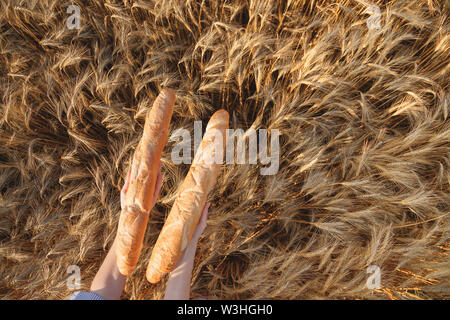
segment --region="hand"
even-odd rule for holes
[[[105,259],[91,284],[90,291],[99,295],[108,300],[116,300],[120,298],[125,283],[126,277],[120,273],[116,261],[117,258],[116,253],[117,238],[116,238]],[[161,163],[160,163],[154,192],[151,204],[151,208],[154,206],[158,198],[162,183],[161,167]],[[131,170],[131,168],[128,173],[123,187],[121,191],[121,207],[123,210],[125,196],[128,189]]]
[[[161,161],[159,164],[157,179],[156,182],[153,196],[150,208],[150,210],[153,208],[156,203],[159,196],[160,191],[162,183],[161,165]],[[129,183],[131,172],[131,167],[128,172],[126,177],[125,182],[121,190],[120,196],[121,204],[121,208],[123,211],[125,201],[125,197],[128,190]]]
[[[186,248],[182,254],[186,251],[188,247],[192,247],[196,248],[198,240],[206,227],[207,223],[208,210],[211,204],[212,203],[208,202],[205,205],[198,223],[195,231],[191,239]]]
[[[184,251],[183,251],[175,269],[169,274],[169,278],[167,284],[164,300],[187,300],[190,296],[190,285],[193,265],[197,243],[207,224],[207,217],[210,204],[208,201],[203,210],[195,231],[190,241]]]

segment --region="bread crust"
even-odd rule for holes
[[[123,208],[120,215],[117,236],[117,245],[116,249],[117,259],[117,263],[119,270],[122,274],[127,275],[133,272],[139,257],[152,203],[161,155],[165,144],[167,140],[169,125],[173,110],[175,99],[175,93],[170,89],[167,88],[162,90],[154,102],[152,109],[147,114],[144,127],[143,135],[135,151],[132,162],[128,188],[122,204]]]
[[[209,193],[214,187],[224,156],[225,138],[226,140],[225,130],[228,129],[229,117],[228,113],[224,110],[220,110],[215,112],[208,123],[204,136],[195,156],[188,173],[178,192],[177,197],[164,225],[152,252],[147,269],[146,276],[148,281],[152,283],[157,283],[167,273],[173,270],[178,262],[182,251],[184,250],[192,237],[198,223]]]

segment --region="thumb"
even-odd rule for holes
[[[197,239],[200,237],[206,227],[207,223],[208,210],[211,204],[210,202],[207,202],[204,207],[202,213],[195,231],[193,237]]]

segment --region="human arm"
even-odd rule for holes
[[[188,300],[190,297],[190,289],[193,265],[198,241],[206,226],[209,205],[211,204],[207,202],[202,212],[200,219],[193,236],[183,252],[177,265],[174,270],[170,272],[166,288],[164,300]]]

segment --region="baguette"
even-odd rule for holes
[[[225,141],[225,131],[228,127],[229,117],[228,113],[224,110],[220,110],[215,112],[208,123],[205,134],[194,158],[194,160],[184,181],[180,188],[176,199],[153,249],[146,273],[147,280],[151,283],[157,283],[167,273],[173,270],[178,262],[182,251],[184,250],[191,239],[198,223],[209,192],[213,189],[223,160]],[[219,135],[222,139],[218,139]]]
[[[169,125],[173,110],[175,99],[175,95],[173,90],[167,88],[162,90],[154,102],[152,109],[147,114],[142,137],[138,144],[133,157],[129,179],[129,184],[122,205],[122,210],[120,215],[117,236],[117,245],[116,249],[117,263],[119,270],[123,275],[127,275],[133,272],[139,257],[152,203],[162,151],[167,140]]]

